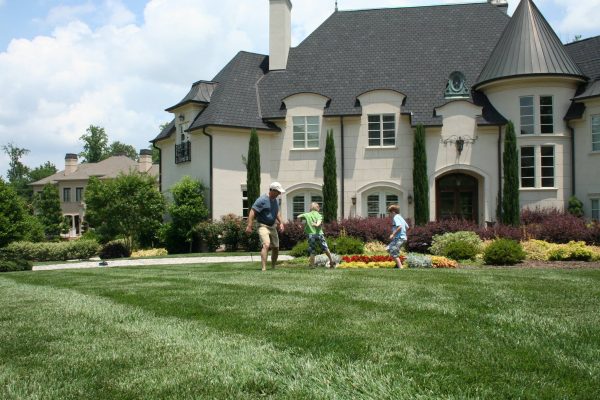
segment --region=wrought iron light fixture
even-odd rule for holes
[[[413,202],[413,197],[410,193],[407,197],[408,204],[411,205]]]
[[[441,139],[441,142],[446,145],[449,143],[454,143],[458,154],[460,156],[464,148],[465,144],[474,143],[478,138],[477,136],[473,137],[465,137],[453,135],[445,139]]]

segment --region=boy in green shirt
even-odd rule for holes
[[[310,267],[314,267],[314,263],[316,250],[316,244],[319,243],[322,249],[323,249],[330,261],[329,264],[330,269],[335,267],[335,263],[327,245],[322,228],[322,217],[319,212],[320,206],[314,202],[311,205],[311,211],[298,216],[298,219],[303,219],[306,221],[305,228],[305,232],[308,236],[309,252],[309,261]]]

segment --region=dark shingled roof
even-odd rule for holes
[[[466,4],[335,12],[297,47],[291,49],[286,70],[269,72],[259,84],[263,118],[281,118],[285,116],[281,100],[296,93],[318,93],[332,100],[324,115],[359,115],[363,112],[356,99],[360,94],[377,89],[395,90],[407,96],[402,112],[413,113],[412,124],[441,125],[443,119],[434,116],[434,106],[445,103],[444,92],[449,75],[454,71],[462,71],[466,77],[467,86],[473,85],[510,18],[495,6],[488,3]]]
[[[600,36],[594,37],[567,44],[565,48],[567,52],[578,65],[585,75],[593,80],[600,79]]]
[[[218,83],[211,97],[210,104],[199,115],[188,130],[196,130],[209,125],[216,125],[232,127],[253,128],[280,131],[276,126],[263,120],[261,116],[261,110],[256,87],[257,83],[268,71],[268,56],[244,52],[239,52],[215,77],[213,81]]]
[[[165,110],[166,111],[170,112],[174,110],[179,107],[189,103],[208,104],[210,101],[213,92],[217,84],[216,82],[198,81],[193,84],[189,92],[180,102],[173,106]]]
[[[168,137],[173,133],[174,133],[176,129],[175,126],[175,119],[173,119],[170,123],[166,125],[157,137],[150,141],[153,143],[162,139],[164,139]]]
[[[522,0],[517,8],[485,67],[478,78],[477,85],[503,78],[527,75],[564,75],[584,78],[584,74],[569,55],[560,40],[535,5],[532,0]]]

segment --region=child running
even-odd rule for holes
[[[329,268],[335,268],[335,263],[327,245],[322,228],[322,216],[319,212],[320,208],[316,202],[311,203],[310,212],[298,215],[298,219],[303,219],[306,221],[305,228],[305,232],[308,236],[309,252],[309,264],[311,268],[314,267],[314,263],[317,243],[319,243],[321,247],[329,259]]]
[[[403,266],[400,257],[400,250],[402,246],[407,239],[407,231],[409,228],[407,223],[399,213],[399,205],[391,205],[387,208],[392,218],[392,233],[389,237],[391,241],[387,248],[390,255],[396,263],[395,268],[403,268]]]

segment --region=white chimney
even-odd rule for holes
[[[292,5],[291,0],[269,0],[270,6],[269,21],[269,70],[279,70],[286,69],[288,55],[291,44],[291,13]]]
[[[71,153],[67,153],[65,157],[65,165],[64,174],[67,175],[74,173],[77,169],[77,164],[78,158],[77,154]]]
[[[505,13],[507,13],[508,7],[508,1],[506,0],[488,0],[488,4],[489,3],[496,6]]]
[[[152,166],[152,151],[148,149],[142,149],[140,152],[139,156],[138,165],[138,171],[142,173],[147,172]]]

